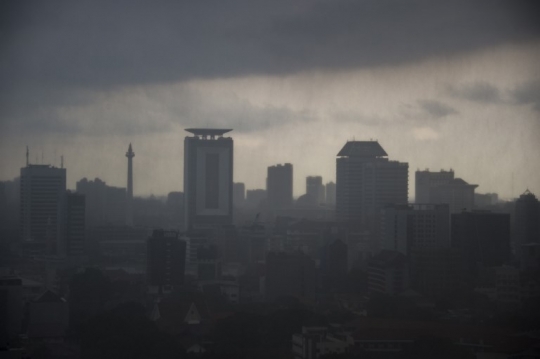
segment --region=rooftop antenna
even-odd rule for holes
[[[29,164],[29,148],[30,147],[26,146],[26,165],[28,168]]]
[[[63,161],[63,155],[61,155],[61,168],[64,168]]]

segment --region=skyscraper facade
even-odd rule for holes
[[[57,254],[61,256],[67,256],[71,257],[84,255],[85,239],[85,195],[68,191],[66,191],[62,197],[60,205],[59,233],[57,250]]]
[[[348,141],[338,154],[336,166],[336,216],[339,221],[346,222],[364,223],[374,218],[384,206],[391,204],[406,204],[408,200],[408,164],[395,161],[389,161],[385,151],[377,141]]]
[[[293,167],[291,163],[287,163],[282,165],[280,164],[268,167],[267,176],[267,199],[269,208],[274,209],[280,209],[291,208],[293,201]]]
[[[325,202],[325,188],[323,184],[321,176],[307,176],[306,179],[306,193],[308,200],[311,204],[317,205]]]
[[[147,241],[147,276],[148,284],[158,292],[166,292],[171,290],[176,286],[182,285],[184,280],[186,261],[186,242],[178,238],[178,232],[158,230],[154,230],[152,235]]]
[[[522,245],[532,243],[540,243],[540,203],[534,194],[527,190],[516,200],[515,209],[515,223],[516,241],[518,245]]]
[[[21,214],[20,218],[21,228],[21,232],[23,241],[51,241],[56,242],[58,227],[58,216],[60,200],[66,190],[66,169],[62,168],[57,168],[50,165],[41,165],[29,164],[20,170],[20,202]]]
[[[231,129],[185,129],[194,136],[186,136],[184,143],[184,185],[185,207],[185,230],[232,224],[233,192],[233,140],[229,137],[222,137]]]

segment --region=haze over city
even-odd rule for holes
[[[540,70],[540,51],[538,7],[533,1],[424,2],[420,1],[312,2],[164,2],[159,5],[141,1],[97,2],[84,3],[58,2],[4,2],[1,9],[0,124],[0,180],[14,179],[23,165],[26,144],[30,147],[30,162],[59,164],[61,154],[68,169],[68,189],[83,177],[104,179],[110,185],[125,186],[125,149],[131,141],[138,156],[134,159],[135,195],[162,195],[183,189],[183,129],[189,127],[232,128],[235,143],[234,182],[244,182],[247,188],[265,188],[266,166],[287,162],[294,164],[294,196],[302,195],[306,175],[321,175],[325,181],[335,181],[335,156],[346,141],[377,139],[393,159],[409,163],[409,198],[414,198],[414,169],[453,169],[469,182],[479,184],[477,192],[497,192],[501,198],[516,198],[525,188],[540,193]]]

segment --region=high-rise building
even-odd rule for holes
[[[266,201],[267,197],[267,191],[263,189],[255,189],[251,190],[247,190],[246,193],[246,206],[253,208],[257,208],[260,207],[263,202]]]
[[[317,205],[325,202],[325,188],[322,182],[322,176],[307,176],[306,179],[306,194],[309,204]]]
[[[268,206],[272,209],[283,209],[291,207],[293,202],[293,166],[289,162],[283,165],[279,164],[275,166],[268,167],[267,176],[267,194]]]
[[[185,207],[185,229],[189,231],[195,228],[201,228],[232,224],[233,184],[233,140],[229,137],[222,137],[231,129],[185,129],[194,136],[186,136],[184,143],[184,185]]]
[[[136,154],[133,152],[131,143],[130,142],[128,150],[126,153],[126,157],[128,158],[127,179],[127,190],[126,221],[126,225],[133,226],[133,158]]]
[[[330,182],[326,184],[325,189],[326,204],[329,205],[335,205],[336,203],[336,185],[334,182]]]
[[[540,203],[536,196],[527,189],[515,202],[515,213],[516,241],[519,246],[531,243],[540,243]]]
[[[25,167],[21,168],[20,192],[21,224],[21,234],[24,241],[56,242],[58,226],[58,211],[60,201],[66,190],[66,169],[62,168],[57,168],[50,165],[39,165],[29,164]]]
[[[157,292],[167,292],[172,290],[176,286],[182,285],[184,281],[185,268],[186,262],[186,242],[178,238],[178,232],[172,231],[154,230],[152,235],[147,241],[147,275],[148,285]]]
[[[454,178],[454,173],[452,170],[448,171],[441,170],[440,172],[429,172],[429,170],[423,171],[416,171],[416,203],[428,203],[435,204],[442,203],[449,204],[451,213],[459,213],[465,209],[470,210],[474,209],[475,201],[475,189],[478,185],[468,183],[460,178]]]
[[[336,192],[336,216],[339,221],[346,222],[364,223],[374,218],[384,206],[391,204],[406,204],[408,200],[408,164],[395,161],[389,161],[385,151],[377,141],[348,141],[337,155]]]
[[[383,249],[396,251],[408,256],[412,250],[436,250],[450,247],[450,217],[449,206],[445,204],[433,205],[435,204],[417,204],[413,205],[394,205],[385,207],[382,212],[381,221],[381,242]]]

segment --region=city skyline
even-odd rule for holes
[[[453,169],[463,178],[478,185],[478,193],[497,192],[501,198],[516,197],[526,189],[540,193],[540,164],[535,157],[539,153],[540,123],[540,36],[534,3],[524,1],[407,3],[398,5],[384,1],[275,3],[270,6],[236,1],[226,6],[166,2],[162,8],[138,2],[129,6],[131,16],[125,16],[122,4],[90,4],[85,8],[67,2],[56,11],[46,2],[26,8],[14,3],[2,4],[2,12],[14,21],[5,22],[0,72],[0,180],[12,180],[24,164],[25,145],[31,146],[31,159],[58,165],[64,153],[70,189],[79,179],[100,177],[115,186],[125,186],[123,152],[130,141],[137,149],[135,195],[161,195],[182,189],[183,129],[188,127],[233,128],[235,142],[234,181],[246,183],[247,189],[264,188],[266,167],[290,161],[295,167],[294,196],[301,196],[305,176],[320,175],[325,182],[335,181],[335,156],[346,140],[379,140],[393,159],[410,164],[410,169]],[[413,173],[409,173],[409,184],[414,184]],[[189,21],[197,13],[199,21]]]

